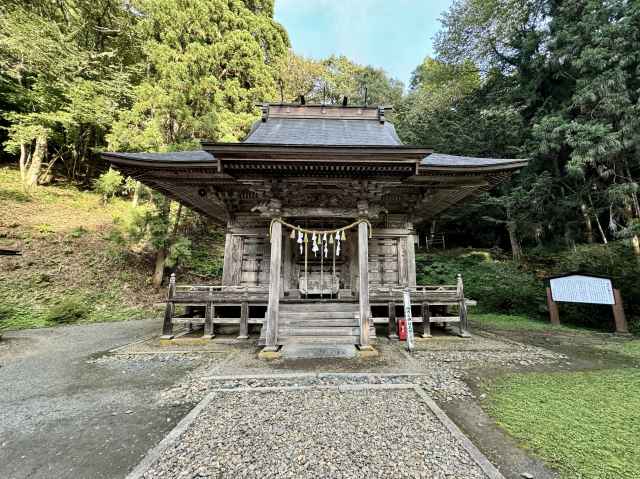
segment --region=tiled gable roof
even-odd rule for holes
[[[383,123],[374,119],[333,119],[311,118],[269,118],[266,122],[258,121],[253,127],[251,132],[243,142],[248,143],[275,144],[292,144],[342,146],[397,146],[402,145],[392,124],[388,122]]]

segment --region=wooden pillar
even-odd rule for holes
[[[553,299],[552,294],[550,287],[547,287],[546,290],[547,299],[547,303],[549,311],[551,324],[556,325],[560,325],[559,312],[557,304]]]
[[[292,275],[293,265],[293,247],[294,243],[286,238],[283,245],[283,277],[281,291],[281,298],[286,294],[288,295],[290,291],[293,287]]]
[[[203,339],[210,339],[215,337],[214,330],[214,321],[215,307],[213,302],[207,302],[205,312],[205,321],[203,335]]]
[[[613,289],[615,302],[612,306],[616,329],[616,333],[625,334],[629,334],[621,296],[619,289]]]
[[[421,311],[423,324],[422,337],[425,338],[431,338],[430,325],[430,316],[429,303],[423,302],[421,307]]]
[[[241,280],[241,273],[243,250],[243,237],[229,233],[227,233],[225,237],[225,243],[223,269],[222,285],[226,286],[239,285]]]
[[[396,340],[398,339],[397,329],[396,314],[396,306],[394,302],[388,302],[388,335],[389,339]]]
[[[162,338],[165,339],[169,339],[173,338],[173,327],[172,318],[174,314],[175,308],[173,301],[174,295],[175,295],[176,281],[175,273],[172,273],[170,277],[168,292],[163,325]]]
[[[358,224],[358,252],[359,274],[359,294],[360,316],[360,346],[365,347],[369,346],[369,324],[370,314],[369,291],[368,260],[368,225],[365,221]]]
[[[249,307],[249,302],[245,301],[241,303],[241,307],[240,326],[239,335],[237,339],[248,339],[248,329]]]
[[[276,350],[278,337],[278,322],[280,291],[281,269],[282,239],[282,224],[277,221],[272,224],[271,235],[270,271],[269,292],[266,331],[266,340],[265,349],[270,350]]]
[[[414,235],[408,235],[406,238],[407,245],[406,250],[407,272],[408,282],[409,287],[416,287],[416,273],[415,252]]]

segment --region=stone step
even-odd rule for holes
[[[283,347],[282,352],[282,357],[289,359],[342,358],[352,358],[356,356],[357,350],[354,345],[348,344],[341,345],[337,344],[290,344]]]

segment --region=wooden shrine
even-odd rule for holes
[[[429,220],[458,203],[507,180],[511,174],[526,165],[527,160],[475,158],[436,154],[429,149],[403,145],[385,116],[389,109],[376,107],[282,104],[263,104],[261,117],[242,143],[203,142],[201,151],[166,153],[103,153],[115,168],[220,223],[226,230],[222,286],[178,286],[173,277],[163,334],[171,336],[176,322],[173,307],[182,304],[202,307],[204,314],[187,322],[203,324],[205,337],[213,337],[215,324],[240,324],[240,337],[247,338],[249,324],[261,324],[261,341],[269,350],[290,342],[345,342],[367,347],[377,322],[388,322],[388,335],[395,337],[395,304],[402,304],[402,289],[411,288],[411,300],[424,311],[414,319],[428,326],[432,317],[448,321],[437,309],[452,303],[467,311],[461,285],[417,288],[415,264],[416,226]],[[460,312],[454,317],[464,334],[467,318]],[[239,317],[225,317],[228,308],[236,306],[240,309]]]

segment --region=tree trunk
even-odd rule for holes
[[[36,140],[36,144],[31,163],[26,174],[26,176],[24,184],[26,189],[30,189],[37,186],[39,177],[41,171],[43,160],[46,154],[47,148],[47,140],[46,136],[39,136]]]
[[[601,223],[597,214],[595,216],[597,226],[603,241],[603,244],[608,244],[608,240],[604,231]]]
[[[136,181],[133,194],[132,203],[133,207],[137,207],[138,206],[140,193],[141,193],[142,185],[140,181]]]
[[[172,242],[175,240],[177,233],[181,217],[182,209],[182,205],[180,202],[177,211],[175,220],[172,232],[171,240]]]
[[[640,262],[640,238],[637,234],[632,236],[632,244],[634,253],[638,258]]]
[[[31,146],[27,143],[21,143],[20,148],[20,153],[19,164],[22,183],[24,187],[27,174],[27,169],[29,165],[30,160]]]
[[[580,207],[585,223],[585,227],[586,229],[585,234],[587,242],[590,244],[594,243],[594,237],[592,221],[587,207],[583,202]]]
[[[152,284],[154,288],[159,289],[161,286],[163,280],[165,264],[166,256],[166,252],[165,248],[160,248],[157,253],[156,257],[154,273],[152,279]]]
[[[508,230],[511,247],[513,260],[517,262],[521,261],[522,257],[522,250],[519,242],[517,238],[516,227],[513,223],[507,223],[507,230]]]

